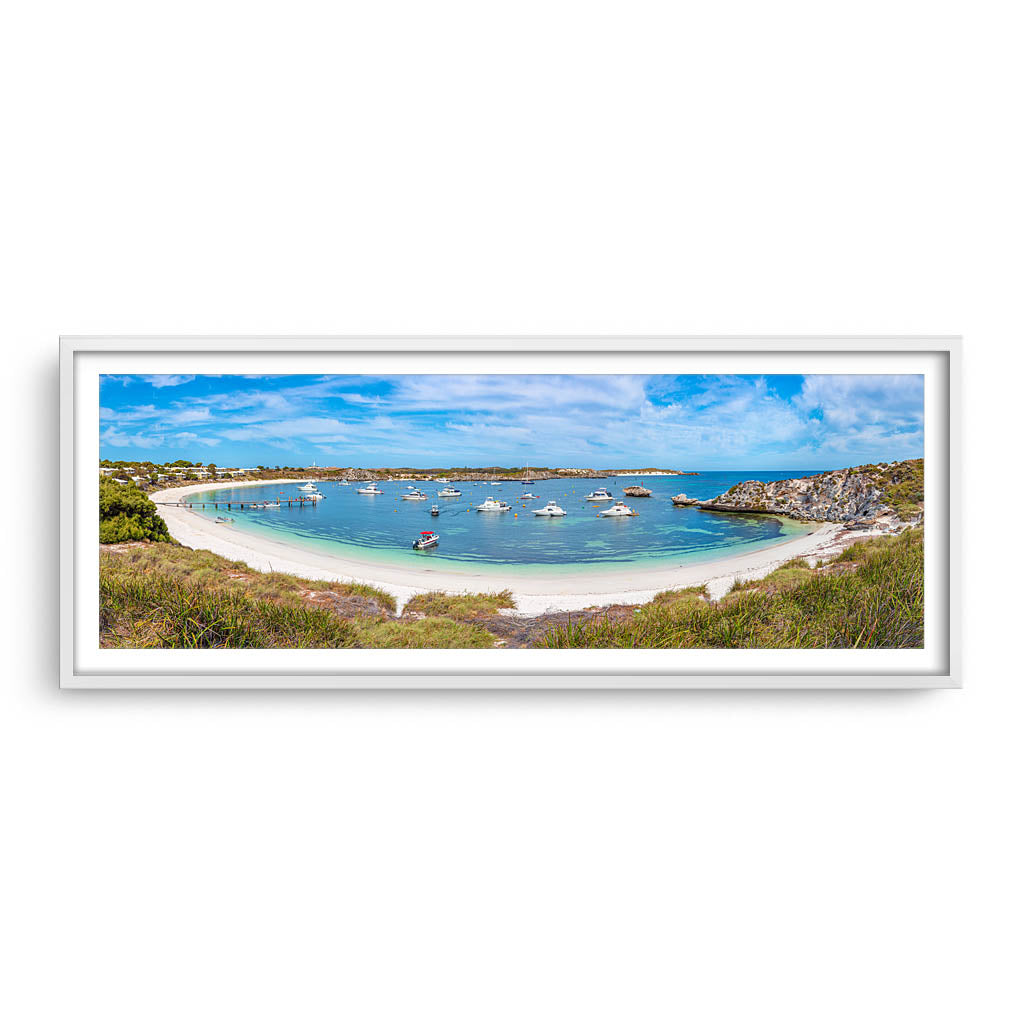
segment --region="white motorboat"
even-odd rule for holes
[[[639,515],[634,510],[620,501],[617,501],[613,506],[598,512],[598,517],[625,517]]]
[[[511,505],[503,501],[497,501],[491,497],[487,497],[486,501],[476,507],[476,510],[482,512],[505,512],[511,510]]]
[[[450,485],[446,485],[442,490],[437,492],[438,497],[445,498],[454,498],[462,496],[462,491]]]
[[[520,498],[524,500],[531,499],[536,499],[540,497],[530,492],[527,492],[520,495]]]
[[[448,478],[442,477],[435,478],[435,482],[443,484],[448,484],[449,482]]]
[[[430,512],[431,516],[435,516],[435,517],[440,515],[440,509],[435,503],[431,508]]]
[[[312,479],[308,480],[299,487],[300,491],[310,492],[318,490],[316,483]]]
[[[412,547],[416,550],[423,550],[437,545],[439,541],[439,535],[432,531],[421,531],[420,537],[413,542]]]
[[[315,501],[322,500],[327,496],[318,490],[313,491],[305,494],[302,496],[307,500],[311,500]]]
[[[586,500],[593,501],[616,501],[615,497],[604,487],[599,487],[586,496]]]
[[[378,488],[375,482],[371,482],[369,486],[357,489],[357,493],[368,495],[382,495],[384,492]]]
[[[402,500],[421,501],[428,500],[428,495],[422,491],[417,489],[413,489],[401,496]]]
[[[343,486],[350,486],[350,481],[346,480],[341,480],[340,483]]]
[[[566,516],[565,510],[558,506],[556,502],[552,500],[547,503],[543,508],[533,510],[535,516],[556,517]]]

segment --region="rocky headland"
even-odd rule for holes
[[[844,524],[850,526],[871,526],[896,532],[922,523],[924,512],[924,468],[922,459],[861,466],[799,478],[770,482],[752,480],[739,483],[715,498],[695,503],[700,509],[720,512],[778,514],[801,520]]]

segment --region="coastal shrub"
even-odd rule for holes
[[[894,509],[901,519],[908,519],[918,514],[924,506],[924,459],[916,459],[895,463],[885,467],[873,467],[875,482],[882,492],[883,500]]]
[[[156,505],[133,484],[121,484],[108,478],[101,478],[99,485],[99,538],[101,543],[117,543],[146,540],[170,542],[171,538],[166,524],[158,514]]]
[[[742,588],[716,604],[698,603],[671,605],[656,601],[641,607],[629,621],[613,621],[607,618],[573,623],[551,630],[539,641],[541,646],[557,648],[579,647],[730,648],[920,648],[923,644],[923,534],[918,529],[894,538],[883,538],[858,552],[862,561],[852,572],[807,571],[804,580],[788,575],[782,588]],[[788,574],[805,572],[792,564],[776,572]]]

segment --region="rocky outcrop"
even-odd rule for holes
[[[710,500],[697,503],[699,508],[710,511],[779,514],[800,520],[886,527],[899,530],[923,520],[923,459],[903,462],[862,466],[805,477],[771,482],[752,480],[737,484],[724,494]]]
[[[681,506],[694,506],[700,504],[699,499],[688,497],[684,492],[679,494],[671,497],[671,499],[674,505]]]
[[[632,497],[650,497],[652,493],[651,490],[642,486],[634,485],[624,488],[624,495]]]

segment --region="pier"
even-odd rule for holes
[[[240,500],[218,501],[194,501],[158,502],[157,504],[191,509],[196,507],[204,509],[209,508],[217,509],[222,508],[230,509],[263,508],[269,505],[276,507],[297,505],[302,506],[307,504],[314,505],[321,499],[310,497],[295,497],[293,498],[281,498],[275,501],[244,501]]]

